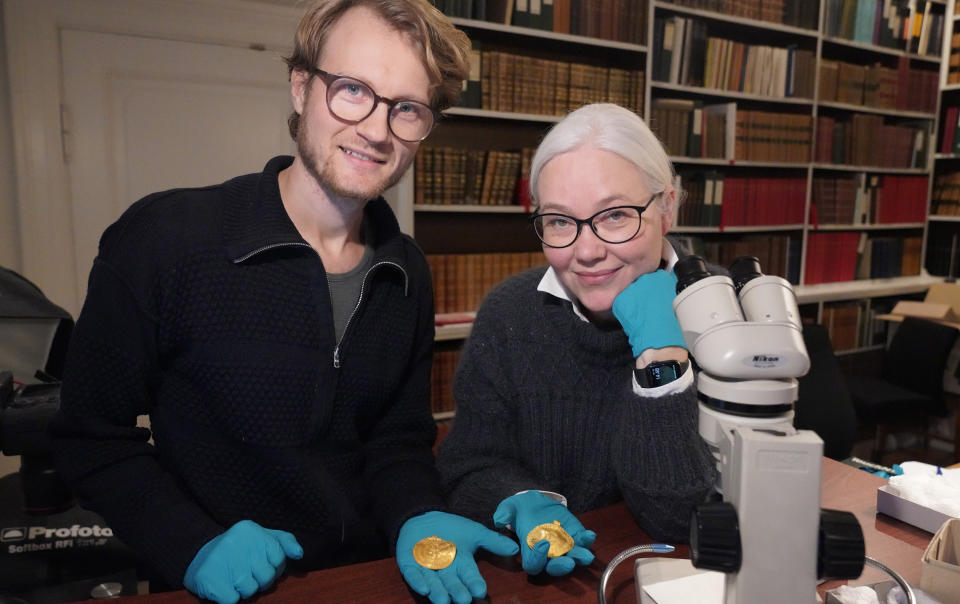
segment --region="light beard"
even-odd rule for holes
[[[349,184],[338,180],[333,165],[333,156],[328,156],[322,162],[318,159],[316,151],[309,143],[306,112],[301,117],[296,141],[298,154],[305,168],[320,188],[337,197],[357,200],[363,202],[377,198],[387,189],[399,182],[406,167],[399,166],[395,173],[365,190],[358,190],[354,183]],[[335,147],[337,153],[340,147]]]

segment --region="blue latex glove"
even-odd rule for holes
[[[903,474],[903,468],[898,464],[894,464],[890,467],[893,471],[892,473],[879,469],[875,469],[861,466],[860,470],[861,469],[878,476],[888,479],[894,476],[898,476]],[[940,473],[939,468],[938,469],[938,473]]]
[[[536,575],[545,569],[548,574],[555,576],[565,575],[574,569],[576,565],[588,565],[594,560],[594,554],[587,549],[595,542],[596,534],[592,531],[586,530],[577,518],[562,504],[538,491],[528,491],[505,498],[498,506],[494,515],[494,524],[498,527],[512,526],[516,533],[520,544],[523,569],[529,574]],[[549,541],[543,540],[536,543],[532,549],[528,546],[526,536],[532,529],[541,524],[552,523],[558,519],[563,528],[574,539],[574,547],[564,555],[554,558],[548,558]]]
[[[403,578],[415,592],[428,597],[433,604],[448,604],[451,600],[458,604],[469,604],[475,598],[485,598],[487,588],[474,559],[475,552],[480,548],[501,556],[511,556],[517,553],[519,547],[511,539],[464,517],[437,511],[432,511],[408,519],[400,529],[396,549],[396,558]],[[434,570],[420,566],[413,557],[412,548],[421,540],[433,535],[456,544],[456,555],[452,563],[444,569]]]
[[[243,520],[235,524],[225,532],[206,543],[198,552],[188,567],[183,581],[186,588],[200,597],[222,604],[233,604],[269,587],[277,576],[283,572],[286,558],[300,559],[303,555],[303,550],[293,535],[284,531],[267,529],[250,520]]]
[[[684,341],[681,329],[672,306],[676,293],[677,278],[674,273],[659,269],[654,272],[641,275],[614,299],[612,310],[627,335],[635,357],[639,357],[646,349],[652,348],[656,349],[672,346],[686,347]]]

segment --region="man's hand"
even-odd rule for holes
[[[467,518],[443,512],[432,511],[406,520],[400,530],[396,548],[396,558],[403,578],[414,591],[429,598],[433,604],[448,604],[451,600],[457,604],[469,604],[475,598],[485,598],[487,588],[474,559],[475,552],[480,548],[501,556],[510,556],[517,553],[519,547],[511,539]],[[455,545],[456,553],[452,563],[444,569],[432,570],[419,565],[413,557],[413,548],[418,542],[428,537],[438,537]]]
[[[303,550],[293,535],[284,531],[267,529],[250,520],[244,520],[235,524],[225,532],[209,541],[199,550],[185,573],[184,586],[199,597],[223,604],[233,604],[269,587],[277,576],[283,573],[286,558],[300,559],[303,555]]]
[[[545,569],[548,574],[555,576],[562,576],[573,570],[576,565],[589,565],[595,557],[588,549],[594,542],[596,535],[593,531],[586,530],[577,518],[562,504],[537,491],[528,491],[504,499],[498,506],[494,516],[494,524],[498,527],[512,526],[516,533],[521,547],[522,566],[528,574],[537,575]],[[555,521],[559,521],[564,530],[573,538],[574,545],[566,554],[552,558],[548,558],[550,542],[546,540],[538,541],[532,548],[527,545],[527,534],[534,528],[542,524],[551,524]]]
[[[660,270],[642,275],[626,288],[614,299],[612,310],[627,335],[635,357],[639,358],[648,349],[660,349],[668,347],[685,347],[683,335],[672,305],[676,292],[677,279],[674,273]]]

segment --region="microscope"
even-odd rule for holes
[[[718,471],[717,496],[723,499],[699,505],[692,514],[690,551],[693,567],[725,572],[724,604],[751,604],[774,601],[786,604],[808,604],[815,601],[817,579],[846,579],[860,577],[866,557],[861,527],[852,513],[819,509],[823,443],[814,431],[793,428],[793,407],[798,395],[798,380],[809,368],[797,303],[791,284],[783,278],[762,274],[756,257],[740,257],[730,267],[730,277],[710,274],[702,258],[690,255],[676,262],[677,294],[673,304],[687,348],[699,369],[697,377],[700,417],[698,430],[716,459]]]

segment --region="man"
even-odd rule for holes
[[[472,558],[479,546],[501,555],[517,553],[516,543],[469,520],[446,513],[431,450],[435,429],[429,409],[429,379],[434,333],[430,276],[422,253],[400,230],[381,193],[401,177],[441,110],[454,103],[465,75],[468,40],[425,0],[323,0],[310,9],[300,23],[289,63],[293,114],[288,125],[297,145],[297,156],[271,158],[262,173],[238,177],[217,186],[161,192],[140,200],[104,233],[70,351],[63,385],[61,414],[53,427],[58,465],[84,505],[101,514],[166,582],[219,602],[234,602],[269,587],[288,562],[309,570],[394,554],[410,587],[438,603],[484,596],[486,587]],[[439,562],[418,552],[450,552],[455,545],[457,555]],[[149,431],[135,426],[137,415],[150,415],[153,443]]]

